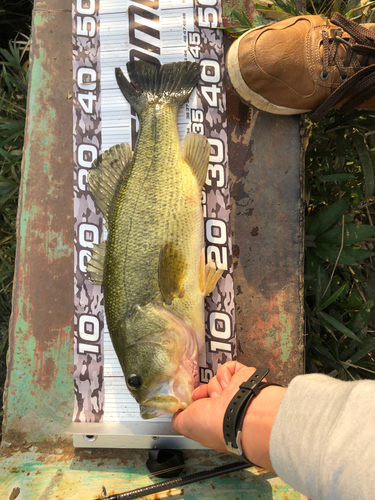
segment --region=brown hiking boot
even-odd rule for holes
[[[226,63],[231,87],[243,102],[253,105],[260,109],[271,113],[289,115],[313,111],[309,116],[311,120],[316,121],[334,107],[346,112],[354,109],[375,110],[375,24],[360,25],[337,13],[329,20],[317,15],[295,17],[270,25],[256,28],[247,32],[234,42],[229,50]]]

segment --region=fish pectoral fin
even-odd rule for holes
[[[130,145],[122,143],[114,146],[100,155],[93,163],[92,168],[89,172],[88,179],[91,193],[97,205],[107,220],[110,218],[110,209],[113,199],[120,188],[129,175],[132,161],[132,151]]]
[[[184,284],[187,266],[186,258],[178,247],[173,243],[166,243],[160,252],[159,265],[159,287],[164,300],[168,304],[170,304],[174,298],[184,296]]]
[[[205,182],[209,163],[210,145],[206,137],[195,133],[188,133],[185,138],[184,145],[184,158],[186,162],[191,168],[197,179],[200,188],[202,188]]]
[[[211,261],[206,264],[205,269],[205,285],[203,293],[205,297],[210,294],[214,289],[217,283],[225,270],[225,266],[221,265],[220,267],[216,267],[215,262]]]
[[[87,265],[87,270],[90,274],[90,280],[95,283],[101,284],[103,283],[104,263],[105,256],[106,250],[106,241],[99,244],[94,244],[92,252],[92,256]]]

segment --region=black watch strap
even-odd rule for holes
[[[269,371],[269,368],[258,368],[248,380],[240,385],[240,387],[238,391],[232,399],[226,410],[223,423],[223,431],[225,443],[227,450],[240,456],[244,456],[241,445],[241,430],[244,418],[249,404],[253,398],[259,394],[260,390],[270,385],[277,385],[279,384],[267,383],[262,383],[262,381]]]

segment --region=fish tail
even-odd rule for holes
[[[127,79],[120,68],[115,69],[116,80],[122,93],[139,115],[144,110],[146,106],[160,103],[169,104],[177,109],[181,107],[184,102],[186,102],[197,83],[201,72],[201,66],[194,62],[187,61],[158,65],[144,61],[139,60],[126,63],[130,81]]]

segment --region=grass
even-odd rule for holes
[[[33,0],[0,0],[0,48],[8,48],[8,44],[10,40],[15,40],[19,35],[19,33],[29,34],[30,32],[33,4],[34,4]]]
[[[307,371],[318,371],[346,380],[362,378],[375,378],[375,362],[372,354],[375,349],[374,329],[371,322],[375,296],[370,280],[374,276],[373,255],[375,229],[373,222],[375,215],[373,203],[374,183],[374,172],[373,165],[375,154],[368,145],[367,131],[375,129],[375,114],[356,112],[346,116],[334,110],[317,124],[307,123],[306,152],[305,164],[306,168],[305,296]]]

